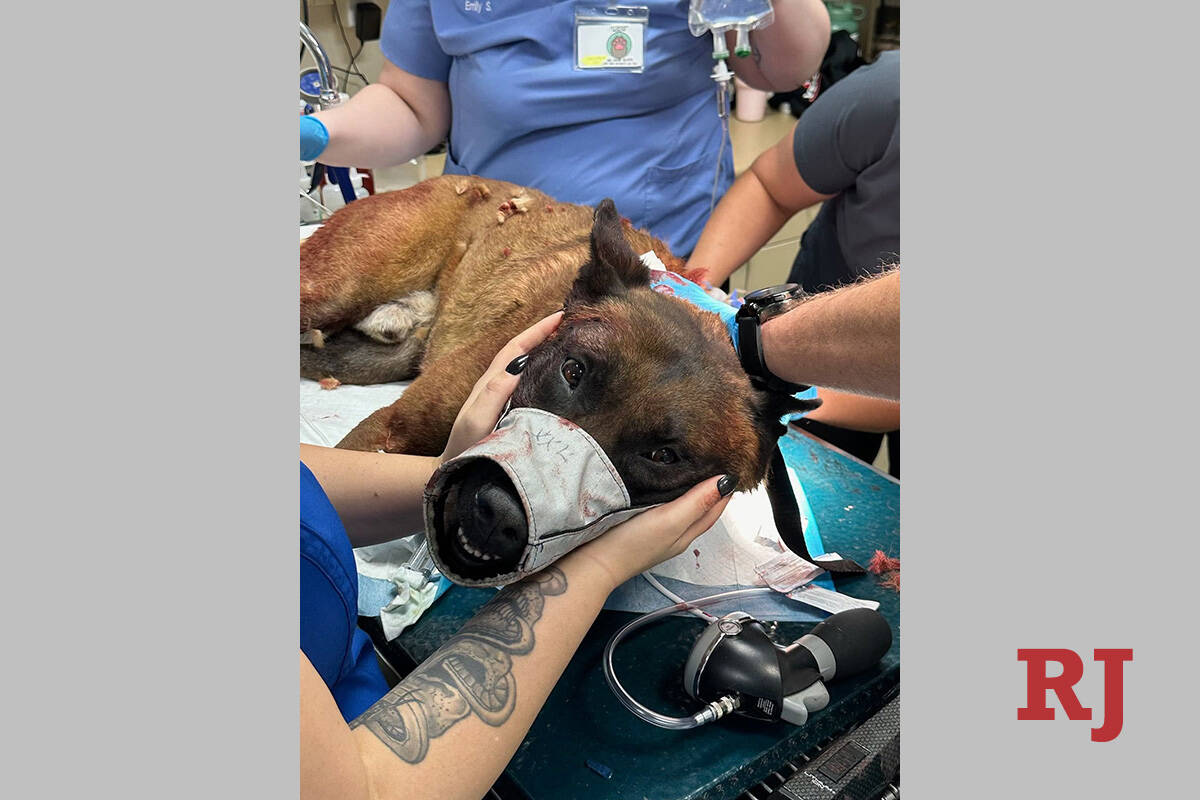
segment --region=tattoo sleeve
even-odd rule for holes
[[[404,761],[417,764],[425,758],[431,740],[472,714],[496,728],[508,720],[515,706],[517,686],[512,675],[512,656],[530,653],[535,646],[533,627],[542,615],[545,597],[565,593],[567,586],[565,575],[557,567],[550,567],[498,592],[459,632],[399,684],[352,723],[351,728],[365,726]]]

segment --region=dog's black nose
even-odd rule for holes
[[[523,506],[511,481],[501,468],[490,462],[482,461],[465,470],[455,494],[453,519],[457,529],[445,531],[443,535],[455,554],[460,567],[473,576],[484,577],[488,574],[495,575],[514,570],[525,548],[528,528]]]
[[[467,517],[468,526],[467,536],[485,556],[496,558],[517,557],[523,550],[527,535],[527,525],[522,504],[509,485],[488,482],[481,485],[475,495],[474,514]]]

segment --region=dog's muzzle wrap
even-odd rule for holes
[[[653,506],[631,507],[630,496],[618,472],[598,443],[585,430],[565,419],[544,410],[523,407],[508,411],[500,420],[492,434],[444,464],[433,474],[424,491],[424,519],[431,555],[440,572],[455,583],[473,586],[502,586],[539,571],[577,547]],[[445,561],[444,555],[457,532],[443,522],[447,490],[460,470],[468,470],[489,462],[500,467],[513,484],[521,502],[527,525],[527,539],[515,569],[483,578],[460,575]]]

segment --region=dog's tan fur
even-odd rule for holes
[[[578,422],[613,454],[618,467],[645,441],[675,441],[690,453],[689,471],[664,471],[654,464],[643,483],[674,492],[724,466],[745,489],[761,481],[784,405],[751,388],[716,317],[647,289],[648,274],[635,256],[652,250],[670,270],[683,273],[686,267],[662,241],[618,218],[610,203],[606,211],[557,202],[537,190],[475,177],[443,176],[407,189],[358,200],[338,212],[301,246],[300,275],[302,371],[310,378],[336,378],[343,382],[381,382],[419,375],[398,401],[363,420],[338,446],[353,449],[430,454],[441,452],[459,408],[500,347],[518,333],[568,302],[560,333],[529,366],[518,394],[549,398],[562,389],[559,365],[573,347],[594,353],[606,376],[586,406],[572,408]],[[437,303],[431,320],[423,320],[417,293],[432,292]],[[629,471],[643,471],[647,464],[634,458]]]

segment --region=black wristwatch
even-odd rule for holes
[[[767,367],[762,348],[761,327],[766,321],[787,311],[800,303],[807,296],[798,285],[789,283],[756,290],[744,296],[744,301],[736,315],[739,358],[744,369],[756,386],[771,391],[793,394],[808,390],[809,386],[787,382],[772,374]]]

